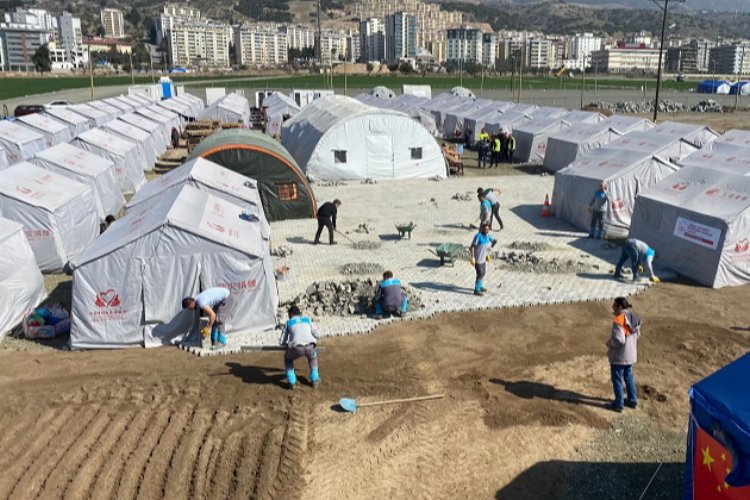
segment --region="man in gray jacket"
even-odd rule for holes
[[[318,370],[318,356],[317,341],[320,335],[309,317],[303,316],[297,306],[291,306],[288,312],[289,318],[284,327],[278,343],[286,347],[284,359],[287,381],[290,389],[294,389],[297,379],[294,368],[294,361],[303,356],[307,358],[310,370],[310,381],[315,389],[320,385],[320,378]]]
[[[637,341],[640,336],[641,319],[630,310],[631,304],[623,297],[619,297],[614,300],[612,308],[614,316],[610,338],[606,344],[608,348],[608,356],[611,367],[611,376],[615,398],[611,408],[615,411],[620,413],[625,405],[633,408],[637,408],[637,395],[636,386],[633,374],[633,365],[637,360]],[[624,386],[627,392],[627,401],[624,401],[623,392]]]

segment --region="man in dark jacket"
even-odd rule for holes
[[[316,236],[315,234],[314,244],[318,245],[321,234],[324,227],[328,228],[329,238],[329,243],[334,246],[335,244],[333,233],[336,228],[337,210],[341,205],[341,200],[336,199],[332,202],[327,202],[320,206],[317,213],[318,225]]]

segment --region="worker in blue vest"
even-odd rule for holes
[[[486,268],[487,264],[490,260],[490,250],[497,243],[496,239],[489,235],[489,224],[482,224],[479,232],[475,236],[470,246],[471,258],[471,263],[475,268],[476,274],[476,278],[474,291],[474,295],[482,296],[486,290],[483,285],[484,278],[486,275]]]
[[[319,333],[309,317],[302,315],[300,309],[296,306],[291,306],[288,310],[289,319],[283,328],[279,343],[286,348],[284,360],[287,382],[290,389],[294,389],[297,379],[294,368],[294,361],[303,356],[307,358],[310,370],[310,378],[313,388],[317,388],[321,382],[318,369],[318,355],[317,342],[319,338]]]
[[[221,307],[226,305],[226,300],[231,293],[228,289],[220,287],[206,289],[194,297],[187,297],[182,300],[182,308],[189,310],[197,310],[208,317],[208,324],[201,332],[204,339],[210,336],[211,343],[214,348],[225,346],[227,342],[224,330],[224,325],[219,316],[219,312]]]
[[[382,318],[384,314],[394,314],[400,317],[406,314],[408,306],[408,297],[404,292],[400,280],[394,278],[392,271],[387,271],[383,273],[383,280],[379,283],[374,300],[375,304],[375,318],[378,319]]]
[[[480,213],[479,217],[480,227],[486,224],[491,227],[492,219],[492,204],[488,198],[486,192],[477,190],[477,197],[480,203]]]

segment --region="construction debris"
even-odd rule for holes
[[[300,309],[316,316],[339,316],[362,315],[371,313],[373,308],[372,302],[374,298],[377,286],[377,281],[371,278],[340,282],[316,282],[307,288],[304,294],[299,295],[287,303],[281,305],[280,310],[285,310],[292,305],[297,305]],[[409,298],[410,309],[414,310],[424,307],[419,295],[411,288],[402,286]]]
[[[515,250],[532,251],[544,251],[549,250],[552,248],[549,244],[541,242],[514,241],[508,245],[508,247]]]
[[[286,245],[282,245],[278,247],[271,250],[271,255],[277,257],[284,258],[293,255],[293,249]]]
[[[604,101],[591,102],[586,109],[598,109],[607,111],[611,113],[628,114],[653,112],[654,108],[654,100],[650,101],[622,101],[615,103],[611,103]],[[711,99],[701,101],[696,105],[691,107],[683,103],[665,99],[660,99],[658,108],[659,112],[666,113],[689,112],[723,112],[723,107],[717,102]]]
[[[357,275],[380,274],[385,271],[384,267],[379,264],[375,263],[348,263],[341,267],[341,274],[346,275]]]
[[[330,181],[316,182],[315,184],[320,187],[330,187],[345,186],[347,185],[344,181],[336,180],[332,180],[334,181]]]
[[[352,244],[353,248],[360,250],[373,250],[378,249],[382,246],[380,242],[372,241],[359,241]]]
[[[377,184],[377,181],[374,179],[369,177],[361,181],[361,184]]]
[[[451,198],[451,199],[459,201],[471,201],[475,195],[472,195],[471,191],[463,194],[459,193],[455,193]]]
[[[554,258],[548,260],[533,254],[533,252],[510,252],[496,251],[491,254],[500,268],[515,271],[522,272],[556,274],[565,274],[591,271],[599,266],[592,266],[583,262],[572,260],[561,260]]]
[[[358,226],[354,231],[354,232],[362,234],[369,234],[375,230],[374,226],[364,223],[363,223],[358,225]]]

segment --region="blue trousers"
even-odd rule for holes
[[[624,397],[623,393],[625,388],[627,392],[627,401],[629,406],[636,406],[637,402],[637,392],[633,374],[632,365],[617,365],[611,364],[611,375],[615,399],[614,404],[615,408],[622,408],[624,405]]]
[[[622,252],[619,260],[616,266],[614,276],[619,278],[621,275],[622,267],[628,259],[631,261],[632,276],[635,280],[638,276],[638,269],[639,257],[637,249],[632,245],[625,243],[622,247]]]

